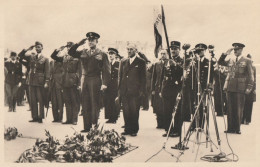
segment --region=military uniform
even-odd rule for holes
[[[177,95],[181,89],[181,83],[182,85],[181,79],[183,71],[182,72],[182,67],[177,64],[175,66],[172,59],[171,59],[164,61],[164,64],[161,77],[161,91],[163,102],[164,122],[164,127],[165,131],[168,131],[172,119],[172,115],[176,100]],[[171,128],[170,133],[173,133],[173,129],[172,130]]]
[[[61,122],[63,118],[63,108],[64,104],[63,97],[63,80],[64,70],[62,61],[60,62],[56,60],[55,59],[55,58],[58,53],[58,51],[56,50],[52,53],[51,57],[55,60],[50,62],[51,75],[50,80],[51,99],[53,116],[53,122]]]
[[[163,104],[162,99],[159,94],[161,90],[160,85],[161,87],[161,76],[164,63],[164,62],[165,61],[161,60],[157,62],[156,62],[153,67],[152,79],[151,84],[151,91],[154,92],[155,92],[153,96],[153,110],[156,115],[157,119],[157,128],[164,128],[163,121],[164,117],[163,116]]]
[[[17,97],[18,85],[21,81],[22,75],[22,66],[17,60],[13,61],[11,60],[9,60],[5,62],[5,68],[7,71],[7,73],[5,79],[5,86],[7,97],[9,107],[9,111],[16,111],[16,103]]]
[[[24,50],[18,54],[21,60],[26,60],[30,67],[29,78],[28,79],[29,84],[29,88],[31,109],[33,121],[37,121],[37,120],[41,121],[44,117],[44,104],[46,98],[48,98],[44,96],[44,84],[48,84],[50,76],[50,71],[49,62],[48,58],[44,57],[42,53],[35,55],[25,56],[26,50]],[[38,106],[38,102],[39,104],[39,109]]]
[[[111,79],[109,83],[105,92],[105,101],[104,99],[105,107],[105,119],[108,119],[108,122],[114,123],[116,122],[118,118],[119,112],[118,108],[116,107],[115,100],[118,94],[118,80],[119,62],[117,61],[111,63]]]
[[[223,89],[228,92],[227,93],[228,121],[228,127],[227,132],[234,133],[239,133],[240,135],[240,127],[242,120],[243,113],[245,101],[245,92],[247,89],[252,90],[253,86],[254,78],[253,74],[252,63],[249,59],[242,56],[238,59],[233,59],[225,60],[225,59],[227,55],[226,54],[222,54],[219,60],[219,64],[224,65],[228,65],[229,67],[229,71]]]
[[[56,86],[60,86],[61,89],[62,87],[63,94],[63,98],[66,108],[66,116],[67,118],[65,123],[67,124],[74,123],[72,124],[77,124],[78,119],[78,115],[80,108],[80,93],[78,89],[81,83],[80,77],[81,75],[81,69],[80,62],[78,58],[73,58],[72,56],[66,55],[63,57],[57,57],[57,54],[53,54],[52,57],[55,60],[60,63],[62,63],[62,68],[59,69],[63,71],[63,73],[62,74],[58,74]]]
[[[254,85],[252,91],[247,95],[246,96],[244,108],[243,114],[242,123],[247,124],[251,123],[252,112],[253,108],[253,104],[256,100],[256,68],[253,64],[252,66],[254,74]]]
[[[68,53],[73,57],[78,58],[81,60],[82,66],[82,75],[84,75],[84,80],[82,86],[82,106],[83,114],[84,130],[87,131],[93,126],[91,125],[97,125],[98,123],[99,114],[100,110],[100,104],[101,85],[108,85],[110,78],[110,67],[108,59],[107,54],[100,50],[101,49],[96,48],[92,50],[87,50],[85,49],[81,51],[77,51],[77,49],[80,45],[78,44],[74,44],[70,49]],[[92,33],[92,32],[87,34],[88,39],[89,38],[96,34]]]
[[[226,95],[223,90],[224,85],[227,74],[227,67],[219,65],[218,64],[218,68],[214,73],[214,80],[215,84],[214,85],[214,101],[215,111],[217,114],[217,116],[223,116],[222,109],[223,106],[223,111],[225,115],[227,111],[227,106]]]

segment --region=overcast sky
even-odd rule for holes
[[[170,40],[178,40],[184,43],[190,43],[194,45],[199,42],[203,42],[207,44],[214,44],[216,49],[217,54],[227,50],[233,42],[243,42],[246,46],[244,53],[250,53],[255,57],[259,56],[259,34],[260,30],[259,21],[259,1],[242,0],[230,1],[220,1],[194,0],[184,1],[176,0],[151,2],[153,1],[103,1],[76,1],[55,1],[22,0],[18,1],[9,1],[4,4],[4,40],[5,47],[18,52],[22,49],[30,46],[37,40],[43,42],[45,55],[49,56],[54,49],[64,44],[68,41],[78,42],[80,39],[85,38],[85,34],[90,31],[98,32],[101,36],[100,41],[104,40],[117,41],[115,40],[148,42],[154,45],[153,18],[153,7],[159,7],[162,3],[164,7],[168,32]],[[148,55],[149,58],[154,55]]]

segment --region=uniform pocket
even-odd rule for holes
[[[238,71],[239,69],[239,73],[244,73],[245,71],[246,65],[241,65],[237,68],[239,68]]]
[[[246,78],[238,78],[238,86],[237,87],[239,91],[245,91],[246,87]]]

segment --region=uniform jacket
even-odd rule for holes
[[[70,49],[68,53],[70,55],[73,57],[82,59],[81,60],[82,66],[82,75],[90,77],[98,77],[102,76],[102,84],[107,86],[110,80],[110,74],[111,72],[110,65],[107,54],[100,50],[101,49],[96,48],[92,54],[90,50],[85,49],[81,51],[77,51],[77,49],[79,46],[78,44],[74,44]]]
[[[163,97],[171,96],[175,94],[175,93],[180,91],[181,87],[182,84],[181,79],[183,73],[182,68],[181,66],[177,64],[175,66],[172,59],[169,59],[165,61],[163,66],[162,73],[160,81],[161,85],[161,92]]]
[[[13,85],[18,85],[22,78],[22,67],[21,63],[20,63],[16,60],[14,63],[10,60],[9,60],[5,62],[5,67],[6,71],[5,82],[9,84],[15,86]]]
[[[112,91],[116,91],[117,93],[118,89],[118,81],[119,65],[120,63],[117,61],[115,61],[114,64],[111,64],[111,79],[108,85],[108,88]]]
[[[223,54],[222,54],[219,60],[219,64],[221,65],[225,65],[229,67],[228,72],[223,89],[229,92],[245,93],[246,88],[247,89],[252,90],[254,83],[254,74],[251,60],[242,56],[238,61],[237,63],[236,60],[232,59],[225,61],[225,59],[227,55]]]
[[[138,96],[146,93],[146,65],[145,61],[141,58],[140,57],[136,57],[132,63],[130,65],[130,58],[122,59],[120,63],[119,72],[118,82],[119,88],[119,95],[120,97],[128,95],[134,96]]]
[[[50,86],[53,87],[60,89],[62,89],[63,82],[63,78],[64,72],[63,63],[61,62],[55,61],[51,61],[50,64]]]
[[[50,57],[54,59],[56,64],[56,68],[54,68],[54,77],[56,82],[63,87],[67,87],[80,86],[81,84],[81,69],[80,62],[78,58],[74,58],[68,55],[64,55],[63,57],[59,57],[57,56],[58,52],[59,51],[55,50]]]
[[[49,59],[45,57],[41,54],[40,55],[37,60],[37,58],[36,55],[33,55],[25,56],[26,51],[24,50],[18,54],[22,62],[24,59],[29,65],[30,70],[29,75],[29,85],[34,86],[44,86],[45,83],[49,84],[50,74],[50,70]]]

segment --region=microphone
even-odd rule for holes
[[[182,47],[183,50],[188,50],[189,49],[191,45],[189,44],[184,44]]]

